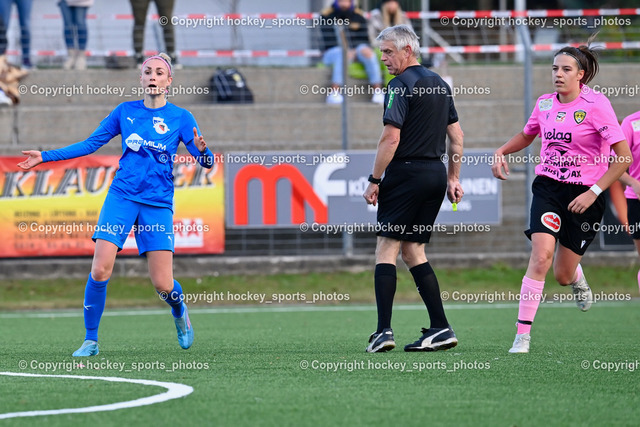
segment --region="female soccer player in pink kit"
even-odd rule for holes
[[[640,153],[640,110],[624,119],[621,125],[622,130],[628,142],[632,154],[633,162],[629,168],[628,173],[624,173],[620,179],[623,184],[627,186],[624,193],[627,200],[627,218],[629,226],[629,231],[634,241],[635,247],[640,255]],[[638,273],[638,284],[640,289],[640,270]]]
[[[522,282],[517,325],[517,334],[509,353],[528,353],[531,327],[542,296],[546,274],[553,264],[555,278],[561,286],[571,285],[577,305],[583,311],[588,311],[592,302],[592,294],[579,263],[587,248],[593,239],[604,212],[605,202],[601,193],[624,173],[631,161],[629,148],[609,101],[605,96],[585,86],[598,73],[598,63],[594,52],[589,46],[592,36],[586,46],[561,48],[555,55],[552,70],[552,79],[556,92],[539,97],[525,128],[496,151],[492,172],[496,178],[505,180],[509,173],[506,155],[519,151],[531,144],[538,134],[542,138],[541,162],[535,169],[536,177],[532,186],[533,198],[531,206],[530,227],[525,233],[531,240],[532,248],[528,267]],[[615,155],[609,164],[611,149]],[[558,239],[559,243],[554,259],[554,252]]]

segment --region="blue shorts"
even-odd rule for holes
[[[166,207],[161,207],[144,204],[126,199],[116,194],[109,192],[102,207],[93,237],[93,241],[100,239],[108,241],[116,245],[120,251],[133,227],[136,243],[140,256],[149,251],[167,250],[174,251],[173,216],[172,210]]]

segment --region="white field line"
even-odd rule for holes
[[[165,388],[167,391],[163,393],[138,399],[110,404],[78,408],[71,408],[48,410],[40,410],[8,413],[0,414],[0,420],[10,418],[66,414],[111,411],[128,408],[150,405],[187,396],[193,392],[193,388],[183,384],[140,379],[133,379],[113,377],[62,375],[32,374],[28,373],[0,372],[0,375],[10,376],[27,377],[64,378],[83,380],[97,380],[113,382],[140,384],[148,386],[156,386]]]

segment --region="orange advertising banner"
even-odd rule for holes
[[[93,252],[95,243],[91,240],[101,208],[112,180],[118,167],[119,156],[92,155],[75,159],[41,164],[29,171],[23,171],[16,165],[26,157],[0,157],[0,258],[52,256],[91,256]],[[224,230],[224,201],[223,164],[217,164],[211,169],[204,169],[189,155],[177,155],[174,167],[174,229],[176,254],[208,254],[224,252],[225,239]],[[133,230],[126,241],[121,254],[138,255]]]

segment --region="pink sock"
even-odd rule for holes
[[[517,334],[530,333],[531,327],[540,302],[544,286],[545,281],[537,281],[524,276],[523,278],[520,297],[517,330]],[[520,323],[520,321],[531,322],[528,324]]]
[[[640,269],[638,272],[638,280],[639,290],[640,288]]]
[[[583,272],[582,268],[580,264],[579,263],[576,269],[575,278],[575,279],[573,283],[575,283],[580,280],[583,276]]]

